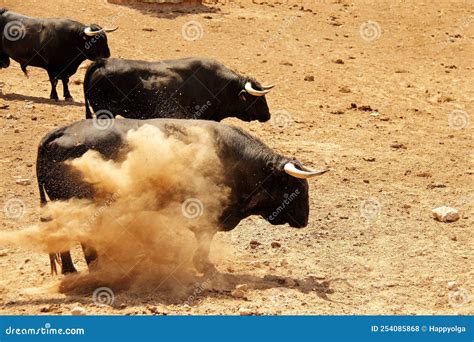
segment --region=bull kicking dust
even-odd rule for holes
[[[79,158],[69,161],[70,166],[80,173],[84,181],[94,185],[95,195],[94,201],[82,199],[48,202],[41,215],[50,220],[17,232],[1,232],[0,243],[16,245],[50,253],[56,253],[70,249],[80,242],[88,244],[97,250],[98,260],[89,272],[85,271],[64,277],[59,286],[60,291],[88,291],[98,286],[108,286],[114,289],[156,290],[160,286],[174,286],[177,279],[184,279],[195,273],[192,263],[192,258],[197,245],[192,231],[197,229],[216,230],[216,223],[230,191],[222,185],[223,169],[212,140],[208,133],[198,128],[191,128],[181,137],[166,136],[157,128],[146,125],[128,133],[123,155],[118,161],[104,160],[98,152],[90,150]]]

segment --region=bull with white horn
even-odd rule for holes
[[[67,19],[40,19],[29,17],[0,7],[0,30],[2,34],[0,38],[0,68],[7,68],[10,63],[10,58],[18,62],[23,72],[27,75],[27,66],[38,67],[47,70],[51,86],[50,98],[56,101],[59,100],[56,88],[59,79],[63,84],[63,94],[66,101],[73,101],[68,86],[69,78],[75,74],[80,64],[87,59],[92,60],[111,57],[106,34],[114,31],[118,28],[102,28],[97,24],[85,25],[79,22]]]

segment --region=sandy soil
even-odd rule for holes
[[[474,11],[467,1],[416,2],[322,1],[236,1],[215,5],[200,13],[162,13],[90,0],[66,1],[60,7],[56,0],[0,1],[0,6],[35,17],[70,17],[85,23],[120,25],[119,31],[108,36],[113,56],[150,60],[196,56],[212,57],[245,74],[253,75],[266,83],[277,83],[276,89],[267,97],[274,119],[264,124],[225,120],[245,128],[281,153],[295,156],[311,167],[331,167],[334,171],[310,182],[310,224],[303,230],[272,226],[259,218],[249,218],[231,233],[218,233],[212,256],[220,272],[207,279],[196,275],[195,282],[181,285],[187,290],[179,296],[159,287],[146,293],[116,291],[113,305],[99,306],[92,301],[92,294],[31,294],[23,289],[45,286],[61,276],[51,279],[48,256],[19,248],[2,248],[0,252],[0,314],[70,314],[71,308],[80,305],[90,314],[237,314],[244,309],[256,314],[473,314],[474,288],[473,250],[474,160],[472,134],[474,106],[473,71]],[[3,209],[16,198],[22,202],[17,219],[1,210],[1,230],[17,230],[39,221],[39,199],[34,171],[37,143],[47,131],[84,117],[82,89],[83,68],[72,78],[71,92],[77,103],[52,102],[48,99],[50,88],[45,70],[31,68],[28,80],[14,61],[9,69],[0,71],[0,104],[9,106],[0,110],[0,203]],[[436,222],[431,216],[431,209],[445,204],[460,209],[462,218],[454,223]],[[181,28],[192,20],[202,28],[197,40],[184,40]],[[243,299],[230,293],[237,284],[248,284]],[[85,270],[80,251],[75,249],[73,255],[81,270]],[[31,185],[16,185],[16,178],[31,179]],[[448,289],[449,281],[455,281],[454,289]],[[282,247],[271,247],[277,241]]]

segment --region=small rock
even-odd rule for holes
[[[366,264],[365,266],[364,264],[364,269],[368,271],[372,271],[372,267],[370,265]]]
[[[151,32],[156,31],[154,28],[146,27],[141,29],[143,30],[141,31]]]
[[[278,242],[277,241],[273,241],[272,243],[271,241],[271,247],[273,248],[277,248],[281,247],[281,244]]]
[[[262,244],[256,240],[251,240],[250,243],[250,247],[253,249],[258,248],[256,247]]]
[[[45,306],[41,307],[40,312],[49,312],[51,311],[51,307],[48,305],[49,306]]]
[[[259,268],[257,267],[261,267],[261,265],[260,261],[251,261],[249,264],[254,267]]]
[[[239,289],[235,289],[231,292],[231,296],[235,298],[244,298],[245,296],[245,292],[243,290]]]
[[[339,88],[339,92],[344,93],[351,93],[351,92],[350,88],[346,86],[343,86]]]
[[[333,61],[335,62],[333,63],[340,64],[344,64],[344,61],[341,59],[337,59]]]
[[[363,157],[363,160],[369,162],[374,162],[376,159],[373,157]]]
[[[358,106],[357,109],[361,111],[373,111],[373,110],[370,105],[361,105],[363,106]]]
[[[447,284],[447,286],[449,290],[453,290],[457,288],[457,283],[454,281],[449,281]]]
[[[407,148],[403,143],[395,142],[391,144],[390,147],[394,149],[407,149]]]
[[[322,280],[326,279],[326,276],[322,275],[314,274],[308,274],[308,278],[310,278],[318,280]]]
[[[86,314],[86,310],[78,305],[71,310],[71,314],[74,316],[85,316]]]
[[[430,183],[432,184],[428,184],[427,187],[429,189],[442,188],[446,188],[446,185],[441,183]]]
[[[295,280],[289,277],[287,277],[286,279],[285,277],[284,283],[286,286],[291,287],[295,287],[297,284]]]
[[[32,182],[28,179],[17,179],[16,182],[16,184],[21,185],[30,185],[31,183]]]
[[[239,315],[242,316],[248,316],[255,315],[255,312],[252,310],[248,308],[241,307],[240,309],[239,307]]]
[[[14,128],[14,133],[20,133],[20,131],[17,127],[15,130]]]
[[[236,290],[247,291],[248,289],[248,285],[246,284],[240,284],[236,286]]]
[[[460,218],[459,211],[456,209],[451,207],[443,206],[439,207],[432,210],[432,214],[434,218],[441,222],[452,222],[456,221]]]
[[[311,75],[308,75],[304,77],[304,81],[313,82],[315,79],[315,77]]]
[[[375,117],[379,116],[379,114],[376,110],[375,112],[373,112],[369,115]]]

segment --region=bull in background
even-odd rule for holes
[[[203,58],[190,58],[152,62],[111,58],[96,61],[88,67],[84,81],[84,94],[86,106],[86,118],[92,118],[91,106],[97,116],[110,118],[119,115],[126,118],[139,119],[164,118],[189,119],[198,119],[219,121],[227,117],[236,117],[244,121],[256,120],[263,122],[271,119],[265,96],[273,86],[263,86],[254,79],[240,75],[215,60]]]
[[[102,28],[95,24],[88,26],[73,20],[63,19],[38,19],[29,17],[0,8],[0,28],[1,32],[0,43],[0,68],[7,68],[10,64],[10,58],[18,62],[27,77],[27,66],[43,68],[47,71],[51,85],[50,99],[59,100],[56,88],[59,79],[63,84],[63,94],[66,101],[73,101],[68,88],[69,79],[77,70],[80,64],[87,59],[92,60],[111,57],[105,32],[111,32],[117,29]]]
[[[89,150],[96,150],[107,160],[117,160],[120,150],[125,147],[127,132],[145,125],[151,125],[156,127],[168,136],[180,137],[181,132],[193,127],[198,127],[207,131],[216,143],[218,156],[225,171],[224,185],[230,189],[229,201],[222,210],[218,224],[218,230],[228,231],[234,229],[242,219],[252,215],[259,215],[274,225],[288,224],[292,227],[301,228],[308,224],[309,210],[308,183],[306,179],[326,172],[327,170],[317,171],[308,169],[294,159],[277,154],[259,140],[239,128],[210,121],[161,119],[147,120],[119,120],[109,119],[115,121],[111,127],[104,129],[95,124],[95,120],[85,120],[54,130],[46,135],[39,144],[37,159],[37,177],[41,202],[43,206],[47,203],[46,195],[52,200],[67,200],[73,198],[81,198],[94,199],[94,191],[92,186],[81,179],[73,176],[64,162],[81,156]],[[211,240],[216,231],[210,232],[195,232],[199,246],[194,257],[194,265],[200,272],[208,272],[214,269],[208,257]],[[62,273],[76,272],[69,251],[63,251],[61,255]],[[93,248],[82,245],[88,265],[94,262],[97,255]],[[55,255],[51,255],[52,270],[55,271]]]

